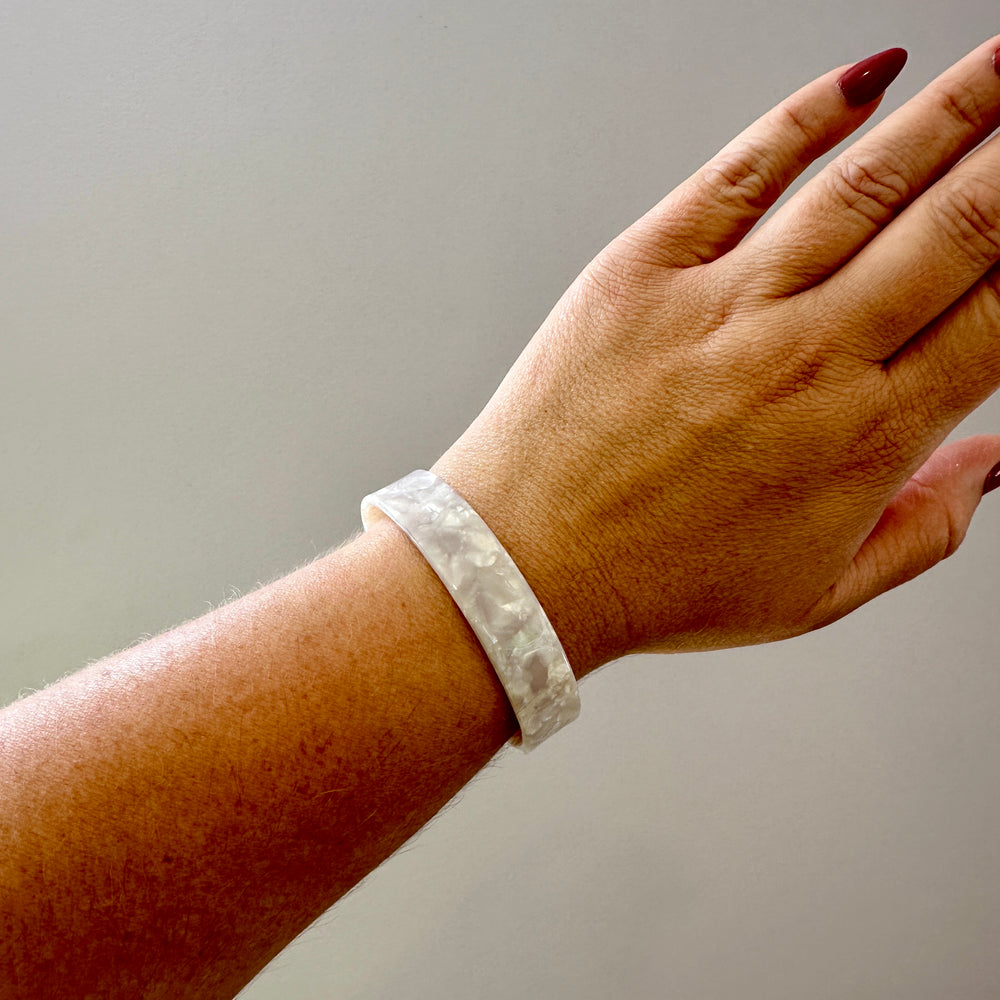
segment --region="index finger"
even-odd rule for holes
[[[902,48],[884,51],[851,67],[841,66],[806,84],[750,125],[628,229],[629,238],[638,240],[662,266],[684,268],[716,260],[734,248],[809,164],[844,140],[876,111],[883,92],[902,67],[906,54]],[[863,71],[875,63],[875,82],[878,92],[857,104],[850,103],[838,85],[848,69]]]

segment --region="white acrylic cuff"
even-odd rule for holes
[[[366,530],[371,526],[373,506],[388,516],[406,533],[438,575],[475,632],[494,667],[515,712],[522,731],[513,741],[527,752],[579,715],[580,703],[576,681],[564,651],[542,607],[512,559],[489,528],[464,499],[430,471],[418,470],[364,498],[361,505],[362,520]]]

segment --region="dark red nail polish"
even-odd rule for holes
[[[877,99],[900,73],[907,59],[907,51],[901,48],[891,48],[857,63],[842,75],[837,83],[850,107],[861,107]]]
[[[994,54],[992,62],[993,67],[995,72],[1000,76],[1000,48],[998,48]]]
[[[1000,463],[996,464],[987,475],[983,483],[982,494],[984,495],[1000,487]]]

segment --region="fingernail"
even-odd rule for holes
[[[1000,463],[997,463],[990,471],[987,475],[983,483],[982,494],[984,495],[1000,487]]]
[[[993,56],[992,64],[995,72],[1000,76],[1000,48],[998,48]]]
[[[907,59],[907,51],[901,48],[891,48],[870,57],[856,64],[843,74],[837,83],[850,107],[861,107],[873,101],[883,93],[901,71]]]

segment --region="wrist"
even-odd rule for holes
[[[432,467],[432,471],[465,498],[503,545],[535,594],[562,645],[577,680],[595,668],[627,652],[627,621],[596,555],[587,550],[584,531],[574,524],[571,505],[560,508],[541,502],[532,486],[537,480],[528,472],[506,474],[502,462],[493,460],[488,470],[481,467],[469,449],[459,457],[456,446]]]
[[[408,674],[422,676],[423,693],[429,700],[440,703],[442,739],[450,740],[445,730],[466,736],[476,732],[475,742],[492,753],[517,733],[518,723],[505,693],[480,642],[440,579],[405,533],[387,517],[378,517],[366,532],[350,544],[364,564],[374,598],[393,613],[386,634],[398,635],[407,648],[409,659]]]
[[[528,752],[576,718],[581,708],[576,680],[562,646],[536,596],[509,553],[466,499],[432,472],[417,469],[364,498],[360,508],[366,529],[385,515],[402,529],[438,576],[475,633],[508,696],[520,725],[515,743]]]

